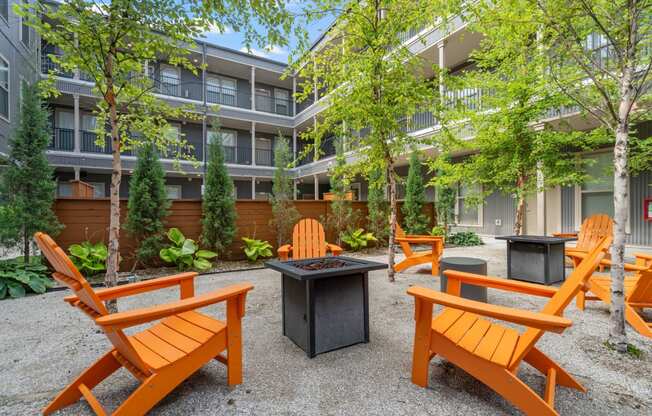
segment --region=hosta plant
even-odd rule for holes
[[[365,232],[365,230],[361,228],[357,229],[358,230],[344,232],[342,235],[342,241],[349,246],[351,250],[356,251],[367,246],[370,241],[378,241],[371,232]]]
[[[68,250],[71,255],[71,259],[79,271],[84,274],[94,275],[106,270],[106,262],[108,255],[108,250],[106,245],[102,241],[95,244],[88,241],[86,241],[79,244],[74,244],[69,247]]]
[[[200,249],[194,240],[186,238],[178,228],[172,228],[167,232],[167,236],[171,243],[171,245],[160,250],[159,255],[164,262],[175,264],[179,270],[186,270],[193,269],[199,271],[205,271],[210,269],[212,265],[210,260],[216,257],[217,253],[207,250]]]
[[[244,252],[246,256],[249,261],[254,262],[260,258],[267,258],[273,256],[272,248],[271,244],[267,241],[260,240],[249,238],[243,237],[242,239],[245,245]]]
[[[22,257],[0,261],[0,300],[7,297],[16,298],[24,296],[28,290],[37,293],[44,293],[46,289],[53,286],[53,282],[49,275],[47,267],[41,263],[41,256],[30,258],[29,264],[25,265]]]

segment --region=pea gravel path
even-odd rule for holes
[[[312,360],[281,334],[280,281],[278,273],[262,270],[201,276],[196,280],[197,294],[244,280],[256,285],[247,300],[247,314],[244,320],[245,383],[233,389],[226,387],[224,368],[217,362],[210,363],[185,382],[152,410],[155,415],[505,415],[520,413],[486,387],[461,371],[437,358],[431,364],[430,388],[422,389],[410,383],[411,342],[413,335],[413,299],[404,293],[410,285],[418,285],[439,288],[439,281],[415,267],[410,274],[400,274],[396,283],[387,283],[385,272],[373,272],[370,277],[370,320],[371,342],[317,356]],[[62,301],[65,291],[0,302],[0,415],[35,415],[65,385],[109,347],[107,340],[85,316]],[[561,415],[652,415],[652,343],[629,330],[630,340],[645,352],[642,359],[622,357],[603,346],[607,334],[608,310],[604,305],[591,305],[584,314],[572,304],[565,315],[575,322],[563,335],[546,334],[538,346],[578,378],[589,390],[587,395],[561,387],[557,390],[557,408]],[[93,391],[107,409],[113,409],[138,385],[126,371],[121,370]],[[490,244],[479,248],[446,250],[446,255],[468,255],[490,259],[489,274],[505,275],[504,244]],[[538,311],[546,300],[489,290],[489,302]],[[126,300],[119,305],[123,310],[176,300],[179,292],[172,289]],[[532,368],[523,365],[520,377],[539,392],[543,387],[543,378]],[[58,413],[68,415],[89,415],[92,411],[82,402]],[[208,313],[223,317],[223,305],[206,309]]]

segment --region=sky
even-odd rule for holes
[[[219,45],[244,52],[252,53],[255,55],[282,62],[287,63],[290,49],[296,45],[296,39],[290,39],[290,44],[284,47],[265,45],[253,45],[249,51],[244,45],[244,38],[242,34],[228,27],[224,33],[220,33],[216,31],[211,31],[205,32],[203,40]],[[329,16],[317,21],[312,22],[306,29],[311,43],[318,39],[327,28],[332,21],[332,17]]]

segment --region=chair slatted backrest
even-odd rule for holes
[[[406,257],[410,257],[414,254],[411,248],[409,243],[405,242],[400,242],[399,244]],[[405,238],[406,234],[398,222],[396,224],[396,237],[401,238]]]
[[[601,240],[589,254],[570,275],[566,280],[559,288],[556,294],[550,299],[541,312],[548,315],[562,316],[565,309],[572,301],[589,279],[598,266],[600,262],[604,257],[609,246],[612,240],[611,236],[606,236]],[[510,362],[510,368],[516,367],[544,333],[546,331],[536,328],[528,328],[519,339],[517,346]]]
[[[638,278],[634,287],[627,298],[628,302],[652,303],[652,260],[648,260],[637,258],[636,265],[647,267],[647,271],[640,271],[636,273],[636,277]]]
[[[581,226],[576,245],[577,249],[583,250],[588,252],[593,250],[594,248],[604,237],[613,235],[613,221],[607,214],[595,214],[585,219]]]
[[[76,267],[65,253],[50,236],[44,233],[37,232],[34,237],[41,251],[55,270],[53,277],[70,288],[80,300],[76,306],[92,317],[98,317],[108,315],[108,311],[103,303],[88,282],[81,274]],[[119,353],[141,371],[146,374],[150,374],[150,369],[142,360],[122,330],[116,330],[112,331],[106,331],[106,335]]]
[[[292,258],[296,260],[301,259],[317,257],[322,257],[326,255],[326,242],[324,228],[317,220],[310,218],[303,218],[294,226],[293,233],[293,237]]]

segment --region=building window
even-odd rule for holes
[[[9,71],[10,70],[8,62],[4,58],[0,56],[0,116],[8,120],[9,120],[9,98],[10,94],[9,83],[10,76]]]
[[[20,18],[20,25],[21,41],[25,46],[29,48],[31,45],[31,28],[26,24],[24,22],[23,18]],[[27,0],[23,0],[24,5],[25,4],[29,4]]]
[[[93,197],[96,198],[104,198],[106,195],[106,184],[103,182],[86,182],[94,188],[94,193]]]
[[[72,197],[72,184],[69,182],[60,182],[62,181],[58,182],[57,192],[57,196],[60,197]]]
[[[469,197],[476,196],[480,193],[480,187],[477,185],[465,185],[459,184],[457,192],[455,208],[456,224],[462,226],[482,226],[482,204],[476,205],[469,202]]]
[[[10,1],[8,0],[0,0],[0,16],[6,21],[4,22],[8,22],[9,11],[9,7]]]
[[[262,138],[258,137],[256,140],[256,164],[264,166],[272,166],[273,162],[272,153],[273,155],[272,147],[272,139],[266,138]]]
[[[167,199],[174,200],[176,200],[181,199],[182,195],[182,186],[180,185],[166,185],[166,191]]]
[[[581,221],[594,214],[606,214],[613,218],[614,211],[613,202],[613,155],[610,153],[600,153],[602,154],[588,155],[583,158],[595,161],[585,169],[589,178],[580,188]]]
[[[275,113],[283,115],[289,115],[290,108],[289,91],[283,89],[275,88],[274,92],[275,98]]]
[[[180,76],[178,68],[170,66],[162,66],[160,73],[160,85],[161,93],[174,96],[180,96],[179,92]]]
[[[21,76],[20,78],[20,82],[19,101],[19,106],[21,106],[22,108],[24,90],[31,84]]]
[[[207,83],[206,88],[207,95],[206,100],[209,102],[232,106],[237,106],[237,83],[235,79],[227,78],[228,77],[208,76],[206,83]]]

